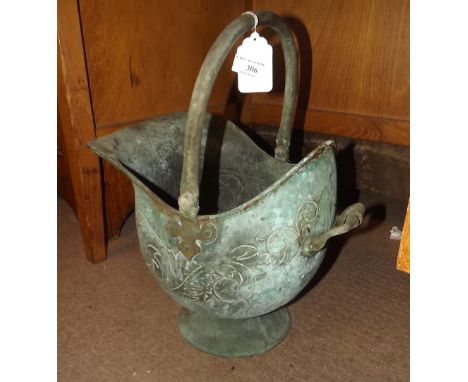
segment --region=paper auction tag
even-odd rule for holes
[[[238,90],[243,93],[268,92],[273,89],[272,46],[268,44],[267,40],[259,35],[256,31],[251,36],[243,40],[242,45],[238,47],[231,71],[238,72]]]

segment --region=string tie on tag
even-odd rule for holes
[[[252,11],[246,11],[248,12],[244,12],[243,14],[247,14],[251,15],[254,19],[254,27],[251,29],[253,29],[255,33],[256,31],[256,27],[258,24],[258,18],[256,14]]]

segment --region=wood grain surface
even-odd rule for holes
[[[126,219],[133,210],[134,208],[134,193],[133,186],[130,180],[106,161],[102,161],[103,165],[102,167],[104,188],[105,212],[106,232],[108,241],[109,240],[116,237],[120,234],[121,228]]]
[[[192,89],[203,59],[214,41],[225,27],[244,11],[244,1],[193,0],[171,1],[156,0],[128,1],[102,0],[98,2],[91,0],[81,0],[80,6],[83,34],[94,113],[97,128],[132,122],[172,112],[188,110]],[[233,57],[233,51],[219,73],[209,104],[213,106],[227,104],[232,97],[235,75],[230,69]]]
[[[410,273],[410,203],[408,200],[408,205],[403,229],[402,234],[399,251],[397,259],[397,269],[406,273]]]
[[[309,0],[282,1],[276,0],[253,0],[253,9],[269,9],[284,17],[295,35],[297,40],[300,56],[300,95],[297,109],[308,118],[299,116],[299,122],[308,130],[327,132],[341,116],[356,115],[363,121],[369,117],[370,123],[363,122],[364,128],[343,121],[343,126],[334,128],[330,133],[384,141],[390,143],[409,144],[409,96],[410,92],[409,77],[409,0],[339,0],[335,1]],[[265,123],[271,110],[278,109],[273,113],[278,114],[282,103],[281,93],[282,81],[281,69],[283,64],[280,47],[275,45],[275,69],[277,83],[273,93],[252,95],[251,121],[255,123]],[[313,115],[317,111],[329,113],[318,120],[314,120]],[[264,111],[264,106],[271,106],[268,113]],[[388,120],[395,120],[390,125]]]
[[[58,104],[63,134],[64,145],[67,152],[78,217],[80,222],[86,256],[94,263],[106,259],[106,243],[104,225],[101,179],[101,173],[99,159],[87,149],[86,143],[95,137],[93,115],[90,101],[88,84],[82,44],[77,2],[72,0],[59,0],[57,4],[58,16]]]
[[[348,113],[341,113],[319,110],[306,110],[300,109],[296,111],[295,128],[319,133],[349,137],[401,145],[409,145],[410,127],[409,121],[400,120]],[[282,106],[265,103],[255,103],[251,101],[245,103],[242,113],[242,122],[246,124],[256,124],[278,126],[281,117]]]
[[[70,170],[68,157],[69,155],[67,149],[66,151],[63,135],[63,128],[60,119],[60,114],[58,111],[57,116],[57,192],[58,196],[62,197],[72,208],[76,212],[76,206]]]

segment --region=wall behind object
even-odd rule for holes
[[[282,1],[274,0],[253,0],[253,9],[268,9],[284,17],[298,39],[302,78],[300,83],[301,95],[298,104],[304,115],[298,114],[298,127],[318,132],[409,145],[410,94],[409,61],[409,0],[338,0],[334,1],[312,0]],[[279,118],[282,99],[280,89],[271,94],[256,94],[251,97],[251,103],[244,112],[244,121],[261,124],[273,124]],[[281,70],[282,61],[280,57],[274,70]]]
[[[188,110],[192,89],[201,64],[211,45],[223,29],[234,19],[244,11],[244,1],[192,0],[175,1],[155,0],[129,1],[102,0],[100,1],[80,0],[80,9],[84,43],[96,128],[122,124],[172,112]],[[236,76],[230,71],[231,57],[219,74],[209,105],[226,105]]]

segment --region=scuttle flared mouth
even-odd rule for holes
[[[209,215],[229,213],[235,213],[261,201],[265,195],[277,189],[291,177],[333,147],[333,141],[326,141],[295,165],[279,161],[264,151],[236,125],[220,116],[207,114],[203,130],[200,166],[200,215]],[[179,191],[183,160],[183,147],[186,113],[177,113],[141,123],[94,140],[88,143],[89,148],[98,155],[111,163],[130,178],[134,184],[150,195],[154,200],[165,204],[170,208],[178,211],[177,200]]]

